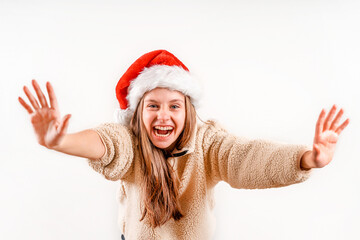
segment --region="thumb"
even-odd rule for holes
[[[59,133],[60,135],[64,135],[67,131],[68,126],[69,122],[70,117],[71,119],[71,114],[68,114],[64,116],[59,127],[60,131],[59,129]]]
[[[313,144],[313,148],[315,152],[316,155],[320,154],[320,149],[318,145],[317,144]]]

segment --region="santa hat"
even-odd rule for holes
[[[190,97],[190,101],[194,105],[195,109],[198,108],[201,96],[201,88],[199,83],[190,73],[187,67],[171,53],[165,50],[157,50],[145,54],[139,58],[131,65],[118,82],[116,88],[116,96],[120,106],[115,112],[114,115],[116,122],[126,125],[129,125],[133,114],[140,100],[145,93],[158,87],[167,88],[171,90],[177,90]]]

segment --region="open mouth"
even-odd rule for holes
[[[169,136],[172,132],[175,129],[172,127],[164,127],[156,126],[152,129],[154,129],[154,134],[158,137],[164,138]]]

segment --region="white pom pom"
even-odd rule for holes
[[[114,117],[115,121],[116,122],[127,126],[130,125],[130,122],[133,115],[133,111],[132,111],[128,108],[124,110],[119,108],[117,108],[114,113]]]

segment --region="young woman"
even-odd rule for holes
[[[337,111],[335,104],[328,114],[322,109],[317,122],[313,146],[282,144],[261,140],[251,140],[231,135],[214,121],[205,122],[197,121],[196,108],[200,98],[200,89],[184,64],[172,54],[164,50],[157,50],[144,55],[135,61],[120,79],[116,87],[116,95],[121,108],[116,112],[117,123],[106,123],[95,128],[72,134],[66,134],[71,115],[66,115],[61,119],[55,94],[50,82],[46,84],[50,102],[50,107],[36,80],[31,81],[38,98],[37,100],[24,85],[24,91],[30,102],[31,107],[19,96],[19,101],[31,116],[31,122],[40,145],[68,154],[87,158],[90,166],[109,180],[120,180],[119,202],[121,207],[119,218],[123,239],[211,239],[215,222],[212,212],[214,206],[213,197],[213,190],[218,181],[225,181],[235,188],[263,188],[280,187],[305,181],[309,176],[312,168],[321,168],[327,165],[332,159],[339,135],[348,124],[349,119],[340,124],[343,110]]]

